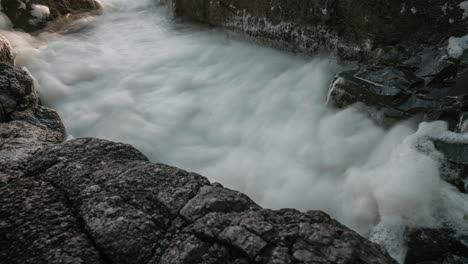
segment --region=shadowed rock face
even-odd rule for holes
[[[344,107],[360,102],[381,110],[386,123],[390,124],[419,115],[426,121],[443,120],[449,122],[450,129],[459,131],[463,130],[460,120],[464,118],[465,112],[468,108],[468,90],[466,89],[468,73],[468,64],[465,58],[451,58],[446,50],[432,49],[421,49],[412,51],[404,49],[402,53],[391,49],[387,53],[377,57],[373,64],[362,66],[356,70],[340,72],[330,86],[330,100],[339,107]]]
[[[39,97],[33,81],[30,75],[25,71],[11,64],[0,62],[0,173],[0,186],[6,183],[14,177],[22,176],[23,172],[24,162],[45,145],[63,142],[65,135],[65,129],[58,114],[54,110],[39,105]]]
[[[23,178],[13,178],[1,187],[0,200],[9,202],[0,204],[0,245],[0,256],[4,256],[8,263],[334,263],[396,263],[378,246],[366,240],[322,212],[314,211],[303,213],[291,209],[275,211],[262,209],[245,195],[222,187],[218,184],[212,185],[202,176],[165,165],[151,163],[138,151],[130,146],[97,139],[77,139],[66,143],[46,146],[25,162]]]
[[[21,111],[32,107],[38,104],[39,98],[38,94],[34,86],[33,79],[24,70],[9,64],[0,62],[0,122],[11,120],[11,114],[16,111]]]
[[[205,23],[239,31],[256,38],[260,38],[279,46],[310,53],[314,53],[320,50],[327,50],[335,52],[340,58],[365,61],[373,48],[399,44],[408,46],[425,44],[436,45],[451,36],[460,36],[465,34],[468,26],[468,19],[464,19],[464,10],[459,7],[463,0],[433,0],[429,1],[399,0],[392,1],[384,0],[361,1],[349,0],[320,0],[316,1],[302,0],[283,1],[279,0],[172,0],[158,0],[173,7],[176,14]]]
[[[2,10],[10,19],[15,27],[20,28],[26,31],[34,31],[43,28],[47,22],[54,20],[61,16],[69,14],[77,14],[95,11],[101,9],[101,5],[95,0],[1,0]],[[40,12],[37,6],[43,6],[48,8],[48,12],[45,14],[39,14]]]
[[[464,236],[464,237],[457,235],[451,229],[434,229],[424,228],[420,229],[412,230],[409,234],[407,243],[408,247],[408,252],[405,260],[405,264],[411,264],[424,263],[431,264],[435,263],[450,264],[459,264],[468,263],[468,237]]]
[[[362,103],[380,112],[377,122],[389,126],[403,120],[413,118],[419,121],[431,121],[442,120],[447,122],[450,130],[461,133],[468,132],[467,126],[468,94],[468,63],[466,54],[458,58],[450,57],[446,49],[427,48],[411,49],[389,48],[391,49],[377,51],[373,63],[361,66],[357,69],[338,73],[330,86],[329,101],[336,106],[343,108],[358,103]],[[435,147],[444,154],[447,161],[446,165],[458,174],[445,174],[441,171],[441,178],[454,185],[462,192],[467,192],[465,180],[467,176],[466,170],[468,163],[468,145],[466,141],[460,142],[451,142],[444,139],[434,139]]]

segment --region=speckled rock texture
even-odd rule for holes
[[[334,51],[340,58],[354,60],[365,60],[369,58],[371,49],[392,45],[402,45],[406,46],[426,44],[430,46],[435,46],[445,41],[451,36],[461,36],[467,34],[468,18],[460,5],[464,0],[432,0],[428,1],[410,0],[366,0],[362,1],[350,0],[286,0],[158,0],[172,7],[176,14],[201,22],[241,32],[284,48],[309,53],[315,53],[320,50]]]
[[[323,263],[370,263],[375,264],[396,263],[381,247],[368,241],[320,211],[301,212],[290,209],[275,211],[263,209],[242,193],[227,189],[218,184],[211,184],[205,177],[162,164],[149,163],[145,156],[131,146],[98,139],[85,138],[46,146],[27,159],[20,177],[10,179],[0,187],[0,215],[0,258],[9,263],[152,263]]]
[[[15,27],[29,32],[41,29],[45,26],[47,22],[55,20],[61,16],[64,16],[70,14],[74,15],[83,13],[94,12],[101,9],[101,5],[96,0],[1,0],[2,10],[10,19]]]
[[[30,108],[38,104],[39,100],[39,96],[34,86],[34,82],[30,75],[20,68],[19,68],[7,63],[0,62],[0,122],[3,122],[11,120],[11,114],[16,111],[22,111]]]
[[[65,129],[59,116],[55,111],[39,104],[39,96],[32,77],[25,71],[20,68],[8,63],[0,62],[0,186],[17,177],[23,174],[21,169],[30,157],[40,149],[49,144],[59,143],[63,141],[65,137]]]
[[[14,56],[12,47],[10,43],[4,36],[0,35],[0,62],[2,62],[10,64],[14,64]]]

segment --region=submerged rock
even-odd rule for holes
[[[229,263],[370,263],[375,264],[396,263],[381,247],[368,241],[320,211],[311,211],[304,213],[290,209],[275,211],[261,208],[243,194],[212,184],[204,177],[166,165],[150,163],[140,152],[130,146],[97,139],[77,139],[66,143],[47,146],[28,159],[21,178],[16,178],[1,186],[0,199],[5,202],[0,204],[0,248],[0,257],[8,263]]]
[[[9,18],[15,27],[20,28],[26,31],[34,31],[43,28],[47,22],[51,21],[68,14],[78,14],[100,10],[101,6],[96,0],[1,0],[2,10]]]

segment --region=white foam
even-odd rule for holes
[[[33,4],[31,14],[36,18],[41,20],[46,19],[49,17],[50,13],[50,11],[48,7],[43,5],[39,5]]]
[[[34,4],[30,7],[32,7],[31,14],[34,18],[29,20],[31,24],[37,24],[46,21],[50,14],[49,8],[48,7],[43,5],[38,5]]]
[[[468,18],[468,1],[463,1],[465,2],[461,2],[459,6],[460,8],[464,10],[463,16],[463,20],[464,19]]]
[[[468,49],[468,35],[466,35],[462,37],[450,37],[449,40],[449,44],[447,48],[448,52],[450,56],[456,58],[460,58],[463,54],[466,49]]]

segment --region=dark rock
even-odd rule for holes
[[[446,159],[457,164],[468,165],[468,142],[460,141],[452,141],[440,139],[435,139],[434,142],[436,149],[443,153]]]
[[[65,129],[59,116],[55,111],[43,106],[39,106],[39,98],[32,78],[27,72],[13,65],[1,62],[0,65],[0,172],[0,186],[10,181],[23,175],[22,169],[29,158],[44,146],[51,144],[56,144],[62,142],[65,138]]]
[[[362,66],[357,70],[341,72],[336,77],[330,87],[330,100],[339,107],[343,107],[360,102],[381,110],[385,119],[385,123],[389,124],[416,116],[420,116],[422,120],[428,121],[441,120],[449,122],[450,129],[455,130],[458,123],[468,106],[466,85],[463,81],[468,70],[467,63],[458,59],[449,57],[445,50],[431,49],[422,49],[413,52],[409,51],[398,53],[391,49],[387,52],[391,55],[380,55],[372,65]]]
[[[38,94],[35,88],[33,80],[29,74],[23,70],[10,64],[0,62],[0,122],[3,122],[11,120],[11,114],[16,111],[22,111],[31,108],[38,104],[39,98]]]
[[[1,0],[2,10],[10,19],[15,27],[20,28],[26,31],[34,31],[43,28],[47,22],[54,20],[61,16],[69,14],[79,14],[97,11],[101,9],[101,5],[95,0]],[[38,6],[48,7],[48,11],[40,15],[38,13]]]
[[[455,234],[454,230],[446,229],[433,229],[426,228],[413,230],[409,234],[407,243],[408,249],[407,255],[405,260],[405,264],[432,263],[467,263],[458,261],[462,261],[468,257],[468,237],[461,237]]]
[[[65,138],[65,128],[62,122],[60,117],[56,111],[46,107],[38,105],[33,108],[29,109],[25,111],[17,112],[13,112],[10,116],[12,120],[20,121],[24,121],[35,126],[44,128],[50,130],[51,133],[48,138],[54,138],[54,143],[62,142]]]
[[[194,221],[210,212],[241,212],[249,209],[260,208],[250,198],[241,193],[218,187],[210,186],[206,186],[201,188],[196,196],[192,199],[181,209],[180,214],[189,221]]]
[[[19,119],[5,123],[0,123],[0,186],[23,174],[22,170],[30,157],[46,145],[55,144],[62,142],[65,136],[65,132],[60,118],[56,112],[43,106],[36,106],[35,108],[27,110],[23,112],[16,112],[11,115]]]
[[[451,255],[453,256],[449,256],[445,258],[444,257],[442,264],[464,264],[468,263],[468,258],[459,256],[455,256]]]
[[[0,203],[0,245],[10,245],[0,247],[1,256],[5,256],[10,263],[57,263],[61,261],[72,263],[191,263],[347,263],[397,264],[381,247],[368,241],[320,211],[301,212],[294,210],[284,210],[274,211],[261,208],[243,194],[211,184],[202,176],[165,165],[151,163],[138,151],[130,146],[97,139],[78,139],[61,144],[56,144],[44,147],[32,157],[28,158],[21,178],[16,178],[1,186],[0,199],[7,202]],[[29,199],[34,209],[24,206]]]
[[[380,47],[402,45],[408,46],[426,44],[433,46],[446,40],[451,36],[464,36],[468,27],[468,19],[464,19],[464,11],[459,6],[463,0],[439,0],[429,1],[396,0],[392,1],[382,0],[366,0],[362,1],[350,0],[321,0],[317,1],[301,0],[284,1],[280,0],[218,0],[214,1],[202,0],[158,0],[171,6],[177,15],[183,16],[201,22],[238,31],[257,38],[266,40],[282,47],[310,53],[315,53],[321,49],[333,51],[343,59],[364,60],[370,56],[372,50]]]
[[[72,209],[68,207],[66,198],[60,192],[49,183],[41,181],[32,181],[28,179],[19,179],[0,187],[0,240],[0,262],[7,264],[46,263],[54,264],[69,263],[105,263],[93,245],[93,243],[82,229],[82,226]]]

